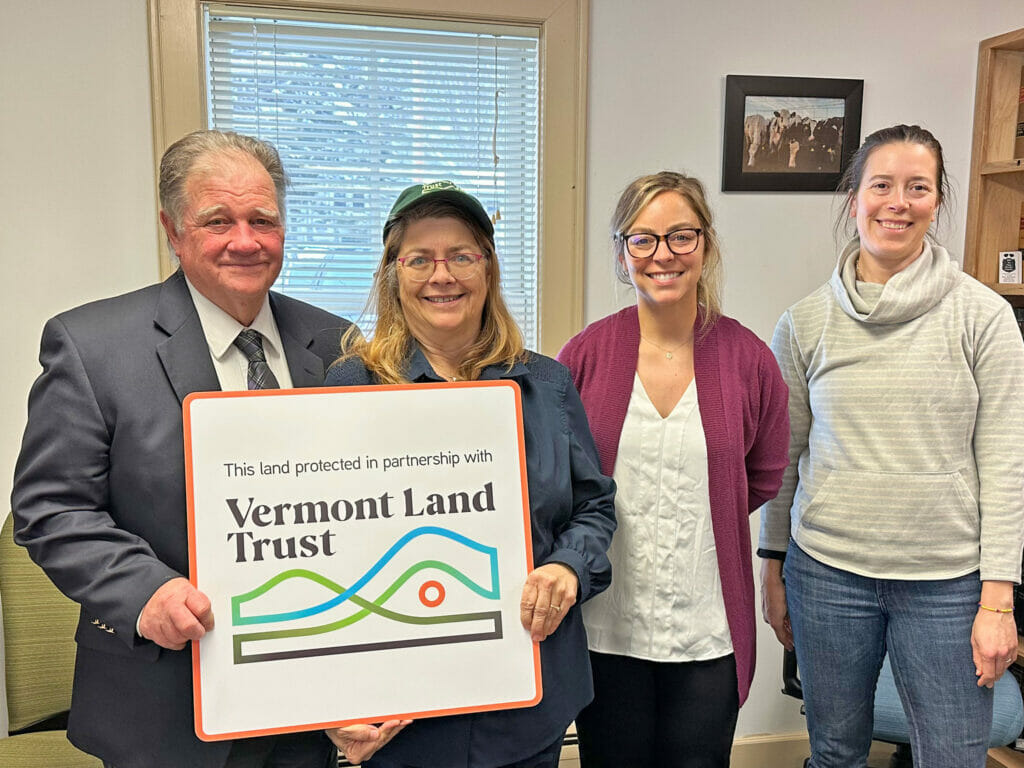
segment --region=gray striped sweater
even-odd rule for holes
[[[855,281],[855,260],[860,243],[854,239],[842,253],[830,281],[783,313],[771,344],[788,387],[791,431],[790,460],[779,495],[762,509],[760,548],[784,552],[790,535],[803,550],[825,564],[869,577],[918,580],[952,578],[980,569],[982,579],[1020,582],[1024,521],[1024,343],[1007,301],[962,272],[943,248],[926,242],[922,255],[883,286]]]

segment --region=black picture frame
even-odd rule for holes
[[[726,75],[722,184],[722,191],[834,191],[853,153],[859,147],[864,80],[847,79]],[[818,112],[820,119],[799,113],[799,105],[805,103],[809,113]],[[779,108],[767,114],[773,99],[792,108]],[[821,117],[839,109],[837,99],[842,101],[841,116]],[[750,137],[756,136],[758,149],[752,154]],[[755,135],[760,125],[765,135]],[[841,125],[840,136],[834,135]],[[756,156],[763,151],[761,162]]]

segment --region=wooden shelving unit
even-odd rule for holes
[[[979,51],[966,237],[964,253],[964,270],[1002,295],[1014,306],[1024,307],[1024,284],[998,284],[998,252],[1018,249],[1021,206],[1024,201],[1024,158],[1014,158],[1015,133],[1024,53],[1024,28],[980,42]],[[1003,747],[988,751],[988,768],[1024,768],[1024,753]],[[1017,664],[1024,665],[1024,639],[1018,638]]]
[[[988,751],[987,768],[1024,768],[1024,753],[1016,751],[1008,747],[1000,747]]]
[[[1021,205],[1024,200],[1024,158],[1014,158],[1014,145],[1022,67],[1024,63],[1024,28],[980,42],[979,52],[966,238],[964,253],[964,270],[1002,295],[1014,306],[1024,306],[1024,284],[1010,285],[997,283],[998,251],[1017,250]]]

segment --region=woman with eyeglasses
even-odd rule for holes
[[[739,707],[747,697],[754,669],[755,614],[748,515],[777,493],[788,459],[787,391],[772,354],[762,340],[720,311],[721,255],[702,183],[683,174],[665,171],[636,179],[622,192],[611,223],[616,274],[636,290],[636,304],[590,325],[563,348],[558,358],[569,367],[586,409],[604,473],[613,475],[618,488],[615,503],[618,526],[609,551],[614,577],[608,590],[583,607],[594,675],[595,699],[577,719],[582,766],[727,767]]]
[[[555,768],[566,728],[592,695],[591,677],[580,605],[606,588],[612,575],[606,553],[614,528],[614,483],[601,472],[581,401],[565,368],[554,360],[524,349],[522,337],[502,298],[492,222],[477,199],[447,181],[409,187],[399,196],[383,229],[384,250],[371,293],[377,324],[369,340],[357,338],[327,375],[326,384],[338,386],[508,379],[518,384],[521,394],[534,566],[522,590],[519,621],[540,646],[544,698],[534,707],[423,719],[407,725],[401,732],[387,731],[388,743],[365,765],[375,768],[493,768]],[[430,413],[410,421],[445,438],[445,419],[459,419],[459,414]],[[443,653],[460,653],[457,645]]]

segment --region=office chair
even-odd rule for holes
[[[896,688],[889,660],[886,655],[880,672],[875,695],[873,740],[894,744],[897,748],[890,760],[889,768],[912,768],[914,764],[909,741],[909,725]],[[1012,743],[1024,728],[1024,703],[1019,685],[1012,674],[1005,673],[994,687],[993,721],[989,741],[989,747],[1001,746]],[[783,693],[802,700],[802,686],[799,679],[796,655],[794,651],[785,651],[783,659]],[[805,768],[809,763],[809,759],[804,762]]]
[[[66,713],[70,706],[72,678],[75,654],[74,634],[78,618],[78,607],[55,588],[40,568],[31,561],[26,551],[13,542],[13,520],[9,514],[0,531],[0,583],[10,736],[0,739],[0,764],[6,768],[101,768],[101,761],[76,749],[66,738]]]

